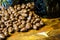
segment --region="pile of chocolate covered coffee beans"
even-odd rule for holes
[[[20,32],[27,31],[31,29],[36,29],[42,26],[43,25],[43,21],[42,23],[40,16],[36,15],[34,11],[34,3],[33,2],[25,4],[19,5],[21,4],[15,5],[12,7],[11,5],[8,9],[2,8],[1,7],[0,14],[0,40],[4,39],[6,37],[12,33],[15,32]]]

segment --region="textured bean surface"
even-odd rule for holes
[[[5,34],[4,35],[3,37],[1,34],[0,40],[2,37],[3,39],[5,35],[7,37],[11,34],[15,32],[25,32],[30,30],[31,29],[37,29],[41,28],[41,27],[43,24],[42,25],[40,24],[44,22],[41,21],[41,17],[35,14],[34,10],[31,9],[34,9],[34,3],[32,1],[31,3],[23,4],[21,5],[19,4],[12,7],[11,5],[8,9],[6,9],[2,7],[0,11],[0,29],[1,33]],[[27,7],[27,8],[26,9],[26,7]]]

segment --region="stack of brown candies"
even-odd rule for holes
[[[42,27],[40,26],[44,24],[43,23],[38,15],[35,14],[34,9],[34,3],[32,2],[30,3],[25,4],[19,5],[21,4],[16,5],[13,7],[9,7],[8,9],[2,8],[1,7],[0,14],[0,40],[4,39],[6,37],[12,33],[18,31],[16,32],[20,31],[18,32],[26,31],[30,29],[36,29],[40,27]]]

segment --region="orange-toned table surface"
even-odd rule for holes
[[[17,32],[13,34],[11,34],[11,36],[6,39],[8,40],[59,40],[60,38],[59,38],[54,35],[59,35],[60,33],[60,19],[59,18],[55,18],[51,19],[42,18],[42,19],[46,25],[38,30],[30,30],[27,32]],[[43,32],[47,33],[45,34],[49,36],[48,37],[40,34],[38,34]]]

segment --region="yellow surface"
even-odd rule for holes
[[[49,39],[46,39],[47,37],[43,35],[41,35],[37,33],[46,32],[49,36],[54,36],[55,34],[60,34],[60,21],[59,21],[59,18],[54,18],[54,19],[46,19],[46,18],[42,18],[42,19],[46,25],[38,30],[30,30],[28,32],[17,32],[11,35],[10,37],[7,38],[7,40],[49,40]],[[57,30],[56,32],[52,30]],[[52,39],[53,40],[52,38],[54,37],[51,37],[51,39],[50,40]],[[58,28],[59,30],[57,30]],[[48,37],[48,38],[50,38],[50,37]],[[58,40],[58,38],[56,38]],[[54,33],[56,33],[54,34]],[[52,32],[51,31],[52,31]],[[52,34],[53,33],[53,34]]]

